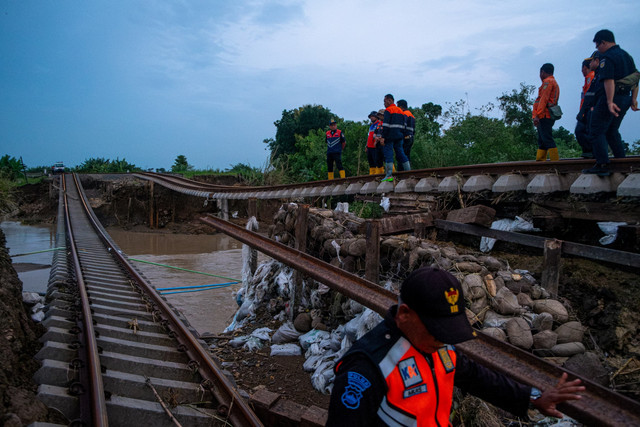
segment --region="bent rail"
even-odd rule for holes
[[[640,425],[640,404],[632,400],[568,371],[566,371],[516,347],[479,333],[477,339],[456,345],[471,358],[498,371],[510,376],[521,382],[543,389],[555,386],[561,374],[565,372],[582,380],[586,388],[580,401],[568,401],[558,406],[560,410],[578,421],[594,425],[613,426]],[[301,252],[230,223],[213,217],[201,217],[200,221],[248,245],[257,249],[368,307],[383,315],[397,299],[397,295],[375,284]]]

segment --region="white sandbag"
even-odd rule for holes
[[[267,327],[262,327],[264,328],[259,328],[255,330],[251,333],[251,337],[254,337],[259,339],[263,341],[270,341],[270,335],[269,335],[272,331],[271,329]]]
[[[307,351],[313,343],[317,343],[323,340],[331,338],[329,332],[320,330],[312,329],[312,330],[300,336],[299,339],[300,344],[303,350]]]
[[[297,331],[291,322],[287,322],[282,324],[278,330],[274,333],[271,339],[272,343],[277,344],[282,344],[296,341],[302,333]]]
[[[298,356],[302,354],[302,350],[297,344],[293,343],[289,343],[285,344],[273,344],[271,347],[271,351],[270,356]]]

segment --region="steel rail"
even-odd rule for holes
[[[213,360],[161,296],[156,292],[128,261],[113,244],[97,219],[94,212],[89,206],[88,201],[80,183],[78,183],[80,198],[89,219],[96,233],[137,284],[143,291],[145,295],[151,299],[167,321],[169,328],[175,332],[175,337],[190,358],[196,362],[196,366],[201,376],[208,381],[211,392],[222,406],[218,408],[223,415],[228,417],[235,426],[262,426],[263,424],[247,403],[239,394],[231,382],[216,365]]]
[[[100,359],[89,299],[79,258],[69,211],[65,174],[61,176],[62,182],[66,229],[69,241],[70,253],[73,263],[80,299],[82,315],[77,321],[82,332],[84,351],[80,348],[79,352],[87,367],[89,394],[80,393],[79,397],[80,403],[80,418],[88,425],[103,427],[108,426],[107,410],[102,377]],[[73,179],[77,186],[76,176],[74,174]],[[85,414],[88,409],[91,414]]]
[[[614,392],[572,372],[564,370],[516,347],[479,333],[477,339],[456,345],[471,358],[491,367],[520,381],[544,390],[555,385],[563,372],[568,372],[570,376],[580,378],[587,387],[582,399],[577,401],[568,401],[558,406],[561,411],[579,421],[593,425],[614,426],[640,425],[640,403]],[[286,264],[383,315],[397,301],[397,295],[371,282],[296,250],[225,221],[211,217],[201,217],[200,221]]]
[[[522,161],[473,165],[465,165],[395,172],[394,176],[399,180],[412,178],[417,179],[432,177],[444,177],[458,175],[466,176],[481,175],[496,175],[512,173],[521,174],[547,173],[558,174],[580,173],[584,168],[592,165],[594,160],[580,159],[565,159],[555,162]],[[281,190],[332,185],[343,183],[347,184],[374,181],[380,179],[383,175],[364,175],[331,180],[324,180],[301,183],[266,186],[225,186],[198,182],[180,177],[176,177],[157,173],[143,172],[134,174],[144,177],[194,190],[224,193],[243,193],[261,191]],[[612,158],[610,165],[611,171],[615,173],[631,173],[640,171],[640,156],[632,156],[624,158]]]

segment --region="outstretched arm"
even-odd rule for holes
[[[585,387],[580,385],[581,381],[582,380],[578,379],[571,381],[567,381],[568,376],[567,373],[563,373],[557,385],[553,388],[545,390],[539,398],[532,401],[533,406],[544,415],[562,418],[563,414],[556,409],[557,404],[570,400],[578,400],[583,397],[577,393],[585,390]]]

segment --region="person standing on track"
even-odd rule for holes
[[[375,133],[379,123],[376,111],[371,111],[368,117],[371,121],[368,134],[367,142],[365,150],[367,155],[368,162],[370,167],[369,170],[370,175],[382,173],[377,169],[383,165],[383,159],[381,150],[379,150],[378,143]]]
[[[593,158],[592,147],[588,137],[588,125],[590,116],[591,102],[589,101],[585,102],[586,95],[589,91],[591,85],[595,78],[595,68],[597,68],[598,61],[594,61],[594,55],[598,53],[597,51],[588,58],[583,61],[581,70],[585,80],[582,91],[579,112],[576,118],[577,122],[574,133],[577,141],[582,148],[582,152],[581,156],[584,158]]]
[[[329,126],[329,129],[326,133],[327,153],[327,157],[328,179],[330,180],[334,179],[334,161],[339,173],[340,178],[345,178],[345,171],[342,164],[341,157],[342,151],[346,145],[346,139],[344,134],[341,130],[337,129],[337,125],[336,121],[332,119]]]
[[[542,414],[562,418],[562,414],[556,408],[556,404],[569,400],[577,400],[582,397],[577,394],[585,389],[580,380],[567,381],[567,373],[563,374],[556,386],[543,391],[517,382],[504,375],[482,366],[451,345],[475,338],[475,334],[466,318],[462,285],[456,278],[444,270],[429,267],[414,270],[402,284],[397,305],[392,306],[384,320],[354,344],[336,365],[336,374],[329,407],[327,426],[346,426],[350,427],[387,425],[448,426],[454,386],[483,399],[516,415],[524,416],[530,407],[537,408]]]
[[[607,144],[611,149],[614,157],[621,158],[626,157],[620,134],[619,128],[628,109],[637,110],[638,79],[640,74],[636,68],[633,58],[616,44],[614,35],[610,30],[602,29],[595,34],[593,41],[600,56],[598,72],[598,84],[595,96],[595,104],[592,111],[589,132],[589,139],[593,147],[593,152],[596,162],[594,167],[583,170],[583,173],[604,176],[610,175]]]
[[[398,162],[406,172],[410,170],[410,163],[403,150],[403,142],[405,134],[405,116],[402,110],[394,104],[394,96],[388,93],[384,98],[384,103],[385,109],[383,121],[383,131],[381,141],[383,148],[385,167],[385,177],[381,180],[392,182],[393,162],[394,150]]]
[[[408,160],[411,161],[411,151],[414,141],[415,124],[416,120],[412,113],[408,108],[407,101],[402,99],[397,102],[397,106],[402,110],[404,115],[406,116],[405,121],[405,134],[403,144],[403,150]],[[400,164],[398,170],[403,170]]]
[[[544,63],[540,70],[540,77],[542,84],[538,91],[538,95],[533,105],[533,109],[532,116],[534,125],[537,129],[538,135],[538,148],[536,156],[536,161],[545,161],[548,153],[550,160],[555,161],[559,160],[559,156],[556,144],[552,135],[552,130],[555,120],[551,118],[549,107],[557,105],[559,96],[559,87],[554,77],[554,66],[549,63]]]

